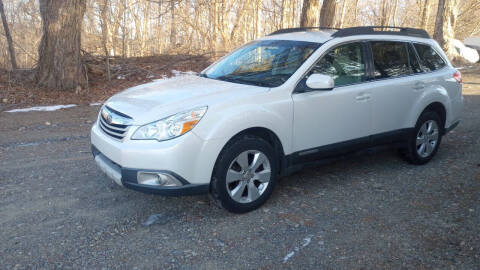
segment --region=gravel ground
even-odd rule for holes
[[[0,113],[0,269],[98,269],[226,269],[466,269],[480,269],[480,74],[477,70],[465,75],[465,117],[460,126],[444,138],[437,156],[426,166],[407,165],[393,150],[346,158],[331,164],[310,168],[282,179],[270,200],[259,210],[242,215],[234,215],[215,207],[207,196],[170,198],[148,195],[121,188],[105,177],[97,168],[90,154],[89,129],[98,111],[98,107],[81,106],[56,112]]]

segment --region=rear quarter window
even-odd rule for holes
[[[437,70],[445,66],[446,64],[444,60],[440,56],[431,46],[423,44],[419,44],[417,42],[414,46],[417,52],[420,59],[420,63],[424,71],[429,72]]]

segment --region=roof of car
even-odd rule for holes
[[[285,33],[270,35],[263,38],[261,39],[266,40],[279,40],[277,39],[283,40],[304,41],[322,43],[326,42],[328,40],[332,39],[332,36],[331,36],[333,32],[329,31],[300,31],[298,32]]]
[[[305,41],[323,43],[333,38],[337,38],[355,36],[364,35],[371,36],[394,37],[398,38],[399,36],[413,38],[431,39],[426,31],[422,29],[385,26],[365,26],[363,27],[353,27],[340,29],[336,28],[307,27],[299,28],[290,28],[277,30],[263,39],[275,39],[290,40]]]

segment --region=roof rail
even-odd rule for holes
[[[396,35],[416,37],[425,38],[430,38],[429,33],[422,29],[401,27],[387,26],[363,26],[359,27],[353,27],[341,29],[334,33],[331,37],[343,37],[357,35],[377,35],[375,34],[384,35]]]
[[[421,29],[401,27],[387,26],[362,26],[358,27],[353,27],[340,29],[340,28],[314,27],[307,27],[291,28],[281,29],[269,34],[269,36],[273,35],[289,33],[309,31],[316,30],[337,30],[332,35],[332,37],[344,37],[356,35],[396,35],[416,37],[425,38],[430,38],[429,34],[425,30]]]
[[[269,34],[269,36],[273,35],[289,33],[300,32],[315,30],[341,30],[338,28],[320,27],[300,27],[296,28],[290,28],[280,29]]]

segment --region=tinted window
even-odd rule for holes
[[[323,74],[331,76],[335,82],[335,86],[341,86],[361,82],[365,80],[365,69],[362,45],[361,43],[352,43],[337,47],[328,52],[314,67],[310,73],[311,74]]]
[[[411,69],[413,73],[417,74],[422,72],[422,70],[418,61],[418,59],[412,45],[410,45],[408,46],[408,50],[410,65]]]
[[[424,70],[428,72],[430,71],[434,71],[441,68],[445,66],[445,62],[444,61],[438,54],[435,50],[428,45],[418,44],[414,44],[416,50],[418,54],[421,61],[421,65]]]
[[[372,49],[374,64],[374,76],[376,79],[383,78],[388,78],[401,76],[405,75],[410,74],[410,69],[408,61],[407,48],[405,43],[401,42],[372,42]]]

